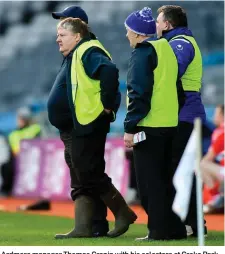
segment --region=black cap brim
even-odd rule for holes
[[[60,19],[62,17],[68,17],[66,16],[65,15],[63,12],[53,12],[52,15],[53,18],[56,19]]]

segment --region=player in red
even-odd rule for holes
[[[207,153],[203,158],[201,165],[203,172],[203,176],[204,182],[208,185],[204,187],[204,212],[207,213],[215,212],[224,208],[224,204],[223,185],[223,181],[222,181],[224,173],[224,105],[218,105],[215,111],[214,118],[214,122],[217,127],[214,131],[212,135],[212,140],[211,145]],[[219,162],[216,164],[213,162],[215,161]]]

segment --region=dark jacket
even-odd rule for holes
[[[97,47],[91,47],[86,51],[82,57],[82,61],[84,69],[86,73],[91,79],[100,80],[101,96],[101,100],[105,109],[111,109],[115,114],[119,107],[121,99],[121,95],[119,91],[119,71],[109,58],[104,51]],[[90,134],[93,132],[109,132],[110,126],[111,121],[115,120],[113,114],[107,114],[103,111],[96,120],[86,125],[81,125],[77,120],[72,99],[71,73],[70,74],[73,53],[81,44],[92,39],[90,38],[85,38],[80,41],[75,47],[71,53],[67,57],[67,74],[66,78],[67,86],[67,93],[69,101],[70,108],[72,113],[73,122],[75,130],[76,136],[81,136]]]
[[[62,64],[54,82],[53,86],[50,92],[47,104],[48,113],[48,117],[51,124],[61,131],[71,130],[69,129],[73,128],[73,125],[72,114],[70,108],[67,95],[66,75],[67,69],[67,58],[64,58]]]
[[[127,88],[129,96],[129,103],[126,116],[124,123],[124,129],[126,133],[137,133],[137,125],[140,120],[146,117],[151,108],[150,107],[150,103],[152,95],[154,82],[154,76],[153,72],[157,65],[157,56],[154,48],[147,42],[143,43],[137,44],[136,48],[133,50],[131,57],[129,61],[127,77]]]
[[[49,96],[48,103],[48,112],[49,120],[53,126],[57,128],[62,131],[70,130],[74,125],[74,121],[76,124],[76,117],[74,111],[71,93],[71,88],[69,84],[67,84],[67,80],[71,80],[66,78],[68,74],[68,68],[70,68],[71,62],[72,52],[69,56],[65,57],[56,78]],[[113,107],[115,114],[119,107],[121,99],[121,94],[117,88],[116,101],[111,95],[110,84],[109,80],[113,82],[116,78],[117,80],[118,72],[113,64],[111,69],[109,65],[110,61],[103,51],[93,47],[88,50],[84,54],[82,59],[86,72],[89,77],[101,80],[101,86],[102,92],[101,97],[104,107],[108,109],[113,103]],[[102,123],[98,123],[94,129],[92,125],[85,132],[91,132],[94,130],[99,130]],[[109,122],[105,127],[104,131],[109,131]],[[92,34],[88,40],[92,39],[96,39],[96,37]],[[111,115],[104,118],[112,120],[113,116]],[[79,45],[85,41],[84,39]],[[113,78],[111,80],[110,74]],[[116,77],[114,79],[113,75]]]

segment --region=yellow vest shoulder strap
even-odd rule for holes
[[[87,41],[81,44],[75,51],[78,55],[80,59],[81,58],[85,51],[92,47],[97,47],[103,50],[111,60],[111,57],[109,53],[104,47],[98,40],[90,40],[88,41]]]

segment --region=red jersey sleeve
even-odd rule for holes
[[[216,155],[217,155],[224,150],[224,132],[221,132],[220,134],[216,136],[216,137],[213,141],[210,147],[213,151],[215,154]]]

